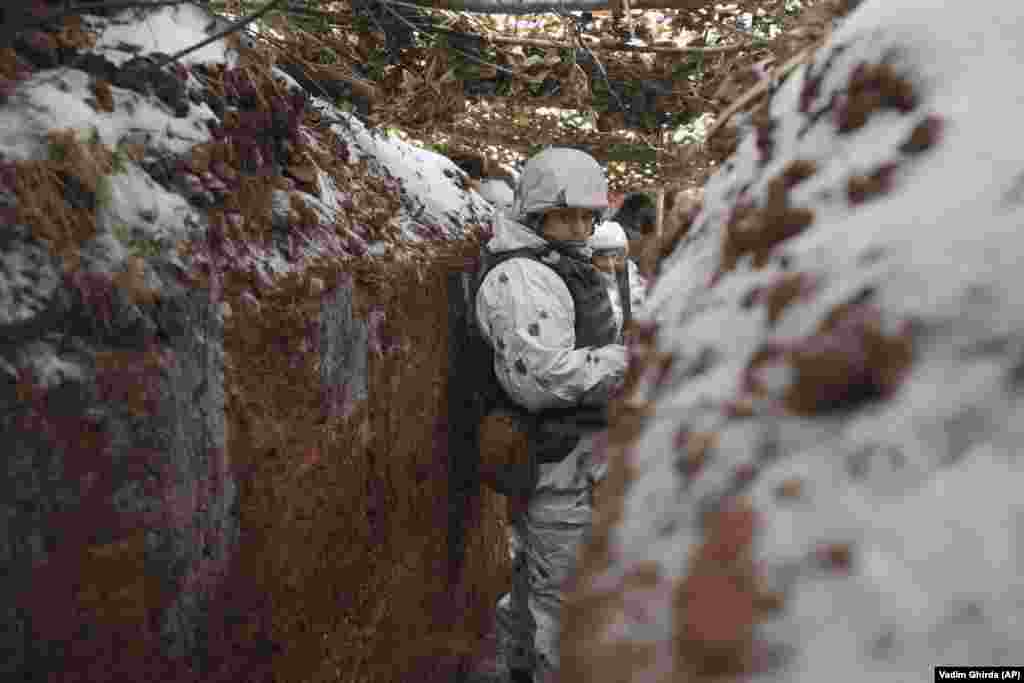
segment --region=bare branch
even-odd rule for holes
[[[557,10],[572,11],[585,11],[606,10],[619,5],[618,0],[570,0],[566,1],[556,0],[410,0],[413,4],[439,9],[490,14],[506,14],[515,15],[544,13]],[[715,4],[714,0],[636,0],[630,4],[632,9],[679,9],[692,10]]]
[[[521,80],[531,80],[525,76],[505,67],[489,62],[469,53],[454,47],[447,48],[469,60],[495,69]],[[435,28],[423,28],[419,29],[411,24],[407,19],[391,7],[389,0],[379,0],[381,5],[390,13],[400,21],[414,30],[423,30],[426,32],[432,32],[436,30]]]
[[[375,101],[379,99],[379,93],[373,82],[361,78],[340,66],[317,64],[301,57],[301,50],[295,49],[294,39],[291,41],[278,38],[268,33],[262,33],[256,38],[278,49],[286,52],[290,60],[294,62],[305,71],[314,84],[321,79],[340,80],[349,84],[356,93],[370,101]],[[313,41],[321,45],[327,44],[314,34],[303,32],[301,38]],[[322,87],[317,85],[323,95],[329,97]]]
[[[525,153],[537,146],[565,144],[565,137],[554,127],[548,130],[516,131],[508,129],[478,128],[468,126],[463,122],[432,124],[424,129],[431,134],[442,134],[470,149],[492,145]],[[659,159],[659,150],[643,142],[628,139],[621,135],[610,133],[593,133],[582,139],[574,139],[572,144],[603,162],[611,161],[633,163],[656,163]]]
[[[773,71],[770,77],[759,80],[756,84],[729,105],[717,118],[715,122],[705,135],[704,144],[706,145],[717,132],[739,111],[768,91],[772,82],[787,74],[792,69],[809,60],[818,46],[812,45],[797,54]]]
[[[753,43],[744,43],[725,46],[701,47],[682,47],[657,45],[649,46],[630,45],[625,43],[591,42],[584,43],[584,49],[597,49],[607,51],[640,52],[683,54],[720,54],[755,48]],[[478,35],[485,41],[499,44],[518,45],[556,49],[572,49],[577,46],[569,43],[530,38],[520,38],[488,33]],[[448,34],[474,36],[474,34],[434,27],[434,31]]]
[[[224,29],[199,42],[168,57],[159,63],[158,66],[162,67],[174,62],[185,56],[244,28],[248,25],[266,14],[278,5],[284,0],[271,0],[256,12],[240,19],[234,22]]]

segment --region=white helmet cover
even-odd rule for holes
[[[626,234],[623,228],[619,223],[612,221],[607,221],[598,225],[587,244],[596,252],[608,250],[623,249],[628,250],[628,242]]]
[[[479,193],[482,197],[495,206],[502,209],[512,205],[514,198],[513,190],[509,184],[503,180],[497,179],[488,179],[481,182]]]
[[[599,213],[608,207],[608,187],[604,171],[593,157],[584,152],[569,148],[548,148],[527,161],[520,177],[511,214],[521,220],[532,214],[541,214],[552,209],[565,207],[589,209]]]

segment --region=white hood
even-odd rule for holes
[[[490,179],[481,182],[479,193],[482,197],[499,209],[504,210],[510,207],[514,201],[514,193],[512,188],[508,183],[503,180]]]
[[[487,248],[493,253],[498,253],[530,247],[543,247],[549,243],[527,227],[499,212],[495,217],[493,237],[487,242]]]

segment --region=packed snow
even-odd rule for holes
[[[852,14],[810,64],[795,71],[773,96],[774,148],[767,164],[760,164],[754,135],[749,135],[704,190],[704,207],[651,290],[647,316],[659,323],[658,349],[679,354],[684,367],[709,350],[714,361],[704,374],[684,379],[674,371],[644,431],[628,453],[639,474],[628,491],[613,539],[614,575],[643,560],[655,560],[665,575],[677,579],[687,571],[687,558],[701,538],[698,511],[734,490],[737,467],[756,466],[750,485],[741,488],[760,517],[754,552],[770,582],[787,596],[782,614],[761,624],[756,636],[763,649],[782,654],[752,680],[801,682],[921,679],[937,664],[1018,664],[1024,637],[1019,621],[1024,614],[1024,548],[1022,544],[1024,465],[1020,460],[1020,365],[1024,342],[1024,302],[1018,265],[1024,258],[1024,143],[1017,130],[1024,106],[1013,80],[1024,60],[1024,7],[1014,4],[873,0]],[[749,419],[729,419],[721,406],[740,394],[743,370],[764,342],[797,339],[813,333],[829,310],[867,288],[872,286],[888,332],[908,320],[914,331],[914,362],[896,395],[859,406],[851,412],[800,417],[765,409]],[[789,258],[788,271],[810,273],[818,284],[813,295],[788,305],[775,327],[766,326],[764,306],[740,305],[754,285],[769,285],[785,271],[778,258],[759,270],[746,259],[715,282],[725,225],[740,198],[762,206],[769,181],[797,159],[817,161],[817,173],[791,190],[789,203],[815,211],[812,226],[777,248]],[[889,60],[913,86],[919,100],[912,112],[875,111],[861,129],[839,135],[832,111],[813,119],[847,83],[856,65]],[[684,487],[672,441],[680,426],[719,434],[706,468]],[[855,207],[847,200],[846,178],[898,161],[891,190]],[[942,133],[935,147],[916,155],[900,152],[900,144],[929,114],[942,118]],[[815,549],[826,543],[849,543],[853,564],[849,574],[823,569],[813,561]],[[816,72],[833,57],[807,113],[798,110],[808,70]],[[804,482],[800,499],[780,499],[779,485],[794,478]],[[785,387],[793,378],[782,366],[770,381]],[[649,629],[620,636],[624,641],[649,639]],[[662,628],[655,640],[671,642],[673,628]]]
[[[110,19],[89,16],[88,25],[99,34],[94,50],[119,66],[136,55],[158,52],[171,55],[208,39],[211,35],[224,29],[229,23],[196,5],[183,4],[152,9],[127,10]],[[221,38],[181,58],[187,63],[224,62],[233,65],[237,55]]]
[[[21,85],[5,106],[0,107],[0,154],[11,160],[47,158],[46,134],[52,130],[72,129],[81,132],[83,136],[97,135],[100,142],[111,147],[127,142],[141,142],[157,151],[172,154],[184,154],[195,145],[211,140],[205,121],[213,118],[214,114],[206,104],[193,105],[186,117],[178,118],[160,101],[128,90],[111,86],[115,111],[104,113],[88,102],[93,96],[90,75],[77,69],[62,68],[38,72]]]
[[[404,238],[416,241],[422,239],[414,230],[415,225],[438,225],[448,237],[462,236],[465,223],[490,221],[494,207],[475,191],[464,188],[466,174],[445,156],[409,143],[395,136],[368,129],[357,117],[334,110],[335,118],[344,117],[344,122],[332,125],[332,130],[354,144],[355,158],[368,158],[373,169],[382,174],[399,179],[404,195],[401,223]],[[330,106],[318,98],[318,106]]]

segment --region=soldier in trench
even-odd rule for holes
[[[604,477],[606,467],[593,456],[593,439],[604,427],[605,406],[623,381],[627,360],[625,347],[619,342],[622,333],[600,272],[591,263],[592,250],[586,245],[603,210],[607,209],[607,183],[603,170],[593,158],[579,150],[552,147],[531,158],[524,167],[511,208],[496,219],[494,236],[486,245],[475,303],[477,325],[493,353],[494,379],[527,426],[530,467],[519,467],[519,482],[497,481],[498,490],[516,490],[517,510],[512,521],[515,552],[513,590],[498,605],[498,629],[514,682],[550,680],[558,667],[557,648],[562,585],[574,565],[578,545],[590,528],[594,485]],[[500,480],[510,472],[484,472],[483,477]]]
[[[627,233],[621,225],[614,221],[606,221],[598,226],[588,243],[593,252],[592,263],[600,272],[606,283],[606,290],[612,303],[616,324],[621,333],[627,319],[637,315],[640,311],[645,299],[647,283],[640,273],[637,265],[630,257],[630,244]],[[624,288],[621,280],[624,276],[629,285]],[[622,297],[624,293],[628,295],[628,306]]]

